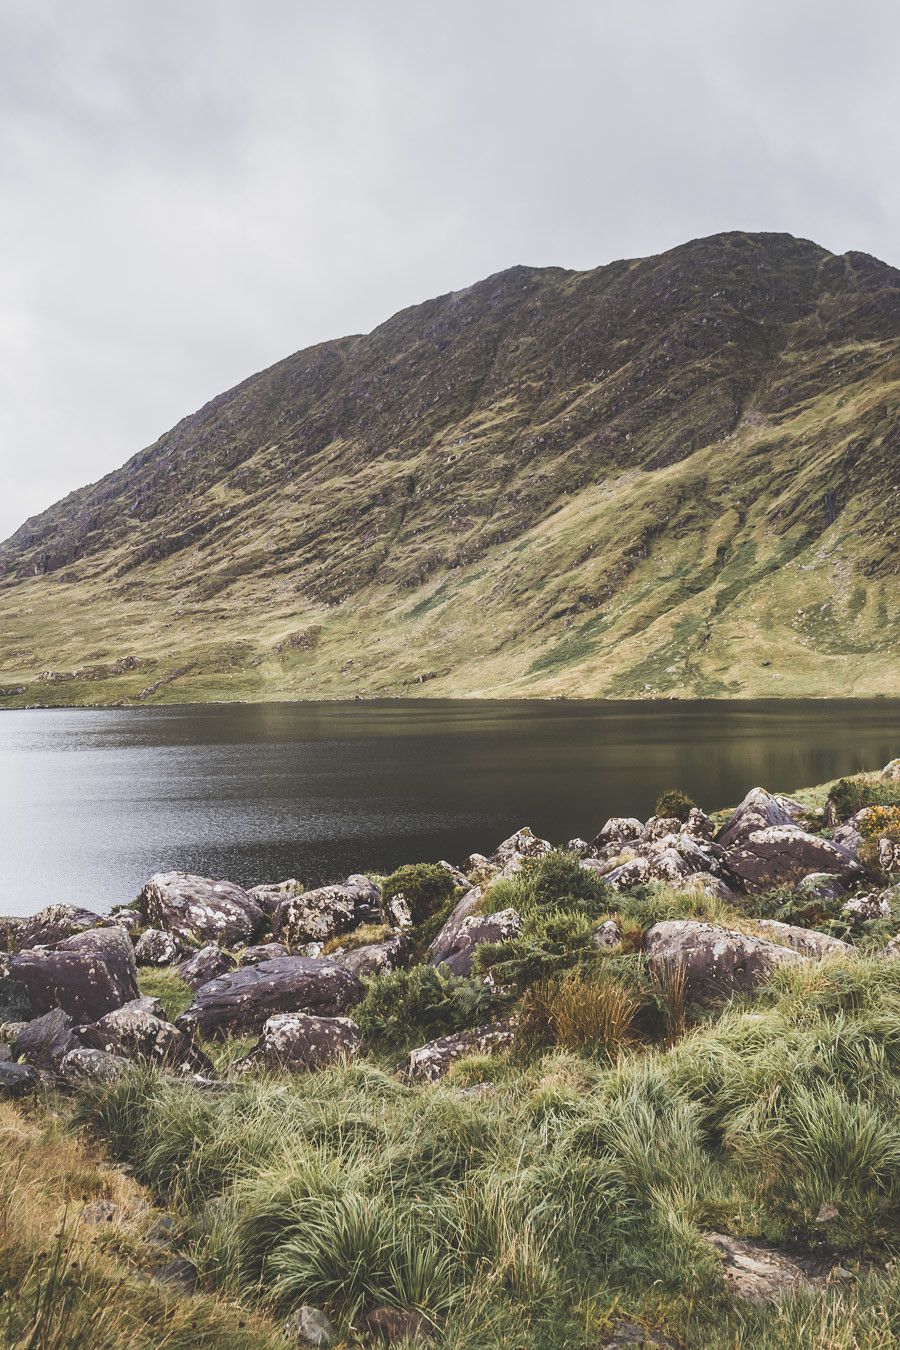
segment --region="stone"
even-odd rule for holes
[[[881,919],[890,919],[892,914],[892,907],[888,898],[878,893],[866,893],[857,895],[845,901],[841,909],[841,915],[849,921],[852,927],[857,928],[862,926],[865,922]]]
[[[39,1084],[38,1072],[33,1066],[26,1064],[21,1064],[0,1060],[0,1098],[5,1097],[15,1098],[35,1090]]]
[[[751,894],[759,894],[778,887],[796,885],[810,872],[828,872],[844,883],[854,882],[864,873],[862,867],[850,852],[838,844],[789,824],[758,829],[742,835],[740,842],[729,848],[726,854],[727,871]]]
[[[411,1344],[421,1345],[430,1343],[434,1340],[432,1324],[424,1314],[414,1309],[379,1306],[369,1312],[361,1321],[360,1329],[370,1339],[387,1343],[405,1342]]]
[[[153,1274],[154,1282],[170,1287],[187,1294],[194,1292],[198,1281],[198,1272],[194,1263],[182,1256],[174,1256],[156,1268]]]
[[[893,758],[882,770],[880,776],[882,780],[894,783],[900,783],[900,758]]]
[[[175,1022],[185,1032],[197,1031],[204,1036],[219,1035],[227,1031],[261,1031],[267,1019],[277,1012],[303,1012],[330,1017],[342,1016],[361,1000],[365,991],[359,979],[332,960],[290,956],[238,969],[218,977],[197,989],[192,1004]]]
[[[846,887],[836,874],[825,872],[811,872],[802,878],[798,885],[798,891],[802,896],[821,901],[833,901],[838,899],[844,894]]]
[[[242,966],[257,964],[263,961],[278,959],[290,955],[288,948],[280,943],[272,942],[254,946],[249,946],[239,953],[238,964]]]
[[[279,905],[286,897],[300,895],[304,889],[303,883],[293,877],[279,883],[258,885],[250,889],[247,893],[267,916],[273,916]]]
[[[110,1054],[169,1069],[184,1069],[191,1073],[213,1076],[214,1071],[211,1062],[183,1031],[148,1010],[140,999],[107,1014],[93,1024],[78,1028],[78,1037],[84,1045]]]
[[[521,931],[521,918],[515,910],[509,909],[486,915],[472,915],[463,919],[458,926],[452,946],[442,958],[440,964],[445,965],[454,975],[467,976],[472,972],[476,947],[487,942],[499,942],[515,936]],[[437,964],[433,956],[431,964]]]
[[[469,884],[468,879],[464,872],[452,864],[445,860],[439,860],[438,865],[449,873],[455,885],[467,890]]]
[[[711,818],[698,807],[692,807],[689,813],[687,821],[682,824],[681,829],[682,833],[698,840],[712,840],[715,834],[715,824]]]
[[[823,959],[836,956],[852,958],[857,956],[856,948],[844,941],[816,930],[772,920],[759,920],[756,925],[765,931],[765,935],[813,959]]]
[[[351,875],[343,884],[323,887],[283,899],[276,911],[272,921],[273,937],[294,949],[312,941],[325,941],[350,931],[366,922],[380,922],[382,917],[380,888],[363,875]]]
[[[109,916],[110,922],[122,927],[132,936],[141,930],[144,922],[140,913],[132,908],[121,908],[113,911]]]
[[[626,1350],[630,1347],[636,1347],[640,1350],[679,1350],[677,1342],[657,1332],[648,1330],[637,1323],[623,1319],[615,1319],[610,1330],[601,1343],[601,1350]]]
[[[589,842],[579,837],[575,837],[567,842],[565,851],[574,855],[580,859],[586,858],[591,854],[592,846]]]
[[[89,1047],[79,1046],[69,1051],[63,1058],[58,1067],[59,1077],[73,1085],[84,1083],[112,1083],[129,1071],[131,1066],[126,1058]]]
[[[20,951],[10,960],[11,977],[26,986],[34,1015],[39,1015],[59,1006],[77,1022],[92,1022],[139,995],[132,943],[126,932],[119,926],[83,931],[51,947]]]
[[[468,884],[472,886],[482,886],[496,876],[499,869],[484,855],[479,853],[473,853],[463,862],[461,870],[466,875]]]
[[[429,948],[429,958],[432,965],[441,964],[454,948],[458,930],[463,922],[481,902],[483,898],[483,888],[474,885],[462,896],[453,909]]]
[[[138,965],[167,966],[176,964],[184,956],[184,949],[180,940],[172,933],[157,929],[150,928],[145,930],[135,944],[135,958]]]
[[[89,910],[66,904],[49,905],[24,921],[17,932],[17,945],[20,950],[40,946],[51,946],[80,932],[110,925],[109,919]]]
[[[728,904],[733,903],[736,895],[722,879],[704,871],[698,871],[690,874],[677,883],[677,890],[697,895],[702,894]]]
[[[386,920],[391,926],[401,930],[410,929],[413,925],[411,907],[405,895],[401,892],[397,892],[386,899],[383,903],[384,912]]]
[[[861,832],[854,823],[848,822],[831,831],[831,841],[842,847],[855,856],[858,854],[863,841],[863,837]]]
[[[651,816],[642,829],[641,838],[642,842],[654,842],[662,839],[666,836],[680,834],[682,826],[681,820],[674,817],[665,817]]]
[[[265,918],[262,910],[246,891],[230,882],[210,879],[183,872],[155,873],[145,885],[135,904],[147,925],[173,933],[188,941],[215,941],[227,946],[252,942],[264,926]]]
[[[321,1348],[325,1350],[335,1344],[339,1337],[338,1330],[325,1312],[311,1305],[302,1305],[285,1320],[283,1330],[286,1337],[297,1342],[300,1346]]]
[[[730,997],[734,993],[752,992],[780,964],[798,964],[808,959],[792,948],[761,938],[695,920],[670,920],[656,924],[645,934],[644,945],[652,969],[660,971],[677,963],[684,968],[686,997],[692,1002],[710,1003]]]
[[[442,1037],[412,1051],[407,1059],[406,1074],[411,1081],[435,1082],[442,1076],[456,1060],[469,1056],[508,1050],[513,1040],[512,1023],[507,1020],[471,1030]]]
[[[517,860],[538,858],[552,852],[553,848],[552,844],[536,836],[530,828],[525,825],[499,844],[490,860],[495,866],[502,868],[513,859]]]
[[[247,1055],[232,1067],[239,1071],[257,1065],[264,1065],[269,1068],[308,1071],[320,1069],[344,1059],[354,1058],[359,1054],[361,1041],[359,1027],[348,1017],[321,1017],[308,1014],[288,1012],[273,1015],[265,1022],[259,1042]]]
[[[886,878],[900,873],[900,839],[884,836],[876,839],[877,868]]]
[[[38,1069],[49,1070],[55,1068],[65,1055],[79,1043],[73,1033],[71,1017],[59,1008],[55,1008],[26,1024],[18,1033],[12,1047],[12,1055],[14,1059],[27,1063]]]
[[[28,920],[20,917],[2,916],[0,920],[0,950],[7,954],[17,949],[22,945],[19,939],[22,930]]]
[[[400,933],[379,943],[365,944],[344,953],[339,957],[335,958],[342,967],[350,971],[359,978],[382,974],[407,964],[412,951],[412,945],[406,934]]]
[[[643,823],[635,817],[615,817],[607,820],[593,841],[593,847],[603,850],[611,846],[618,848],[625,843],[639,839],[644,829]]]
[[[235,958],[215,944],[206,944],[176,968],[181,979],[191,987],[195,989],[224,973],[235,968],[236,964]]]
[[[706,1233],[705,1239],[722,1259],[725,1282],[736,1297],[755,1302],[776,1302],[786,1294],[804,1290],[813,1291],[824,1286],[826,1280],[812,1277],[792,1258],[760,1242],[746,1240],[716,1233]]]
[[[610,949],[616,947],[621,942],[622,931],[618,923],[613,919],[608,919],[593,930],[591,937],[593,944],[597,947],[603,949]]]
[[[881,951],[881,955],[882,959],[891,960],[900,960],[900,933],[889,941]]]
[[[744,841],[751,833],[764,828],[793,825],[804,813],[804,808],[797,802],[785,796],[769,794],[764,788],[754,787],[745,797],[719,832],[717,842],[726,849]]]

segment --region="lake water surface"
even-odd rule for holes
[[[184,869],[249,885],[294,876],[312,885],[360,870],[388,871],[402,862],[446,858],[457,862],[473,850],[486,852],[523,823],[557,843],[576,835],[592,837],[610,814],[649,815],[660,790],[679,785],[711,810],[737,801],[756,783],[782,791],[880,765],[900,753],[900,701],[590,702],[415,701],[374,703],[267,704],[109,710],[34,710],[0,713],[0,914],[26,914],[50,902],[76,902],[100,909],[133,898],[148,875],[157,870]]]

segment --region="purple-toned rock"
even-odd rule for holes
[[[473,886],[460,898],[429,948],[429,958],[432,965],[439,965],[453,950],[459,928],[483,899],[483,891],[481,887]]]
[[[178,1068],[205,1075],[212,1075],[213,1068],[209,1060],[192,1042],[190,1037],[170,1023],[148,1011],[141,999],[106,1014],[94,1024],[78,1027],[78,1039],[86,1046],[110,1054],[165,1068]]]
[[[50,948],[40,948],[21,951],[10,959],[10,977],[26,987],[35,1016],[59,1006],[77,1022],[91,1022],[138,996],[135,959],[131,942],[126,932],[118,926],[88,930],[70,937]]]
[[[508,1049],[513,1039],[512,1022],[503,1021],[460,1033],[439,1038],[411,1052],[406,1063],[406,1074],[409,1079],[415,1081],[433,1082],[440,1078],[456,1060],[469,1056],[493,1053]]]
[[[196,989],[222,974],[234,969],[236,965],[235,958],[215,944],[211,943],[201,948],[178,966],[177,972],[181,979],[192,988]]]
[[[442,958],[440,964],[445,965],[454,975],[465,976],[471,974],[477,947],[484,943],[499,942],[515,936],[521,931],[521,918],[515,910],[509,909],[486,915],[471,915],[463,919],[457,928],[452,946]],[[432,964],[438,963],[432,955]]]
[[[78,1044],[72,1028],[72,1019],[59,1008],[55,1008],[26,1024],[18,1033],[12,1045],[12,1057],[16,1060],[25,1062],[38,1069],[49,1070],[55,1068],[65,1055]]]
[[[159,929],[145,929],[135,944],[135,958],[138,966],[170,966],[176,964],[184,955],[184,946],[175,934]]]
[[[856,949],[851,945],[839,939],[816,930],[788,924],[773,920],[758,920],[758,927],[764,930],[765,936],[785,945],[812,959],[823,959],[836,956],[851,958],[857,955]]]
[[[257,885],[247,892],[259,907],[269,916],[273,916],[279,905],[286,897],[299,895],[303,893],[304,887],[301,881],[294,878],[290,878],[278,883],[273,883]]]
[[[644,945],[652,970],[662,971],[677,966],[684,970],[686,996],[692,1001],[710,1003],[729,998],[734,993],[750,992],[767,979],[777,965],[802,963],[806,958],[792,948],[761,938],[694,920],[671,920],[656,924],[645,934]]]
[[[342,884],[323,887],[292,896],[286,896],[279,905],[272,920],[273,937],[294,949],[312,941],[324,941],[352,930],[364,922],[381,922],[381,890],[363,875],[352,875]]]
[[[676,836],[680,834],[682,827],[681,819],[674,817],[667,817],[651,816],[644,826],[641,835],[641,842],[650,843],[658,841],[667,836]]]
[[[499,845],[490,859],[491,863],[501,869],[512,861],[538,858],[553,852],[552,844],[536,836],[528,826],[521,828]]]
[[[863,875],[863,868],[849,851],[830,840],[811,834],[792,825],[768,827],[749,832],[728,849],[725,860],[728,872],[751,894],[759,894],[778,887],[796,885],[810,872],[828,872],[844,883],[850,883]]]
[[[324,1017],[301,1013],[280,1013],[268,1018],[264,1025],[259,1043],[232,1068],[239,1072],[255,1066],[296,1071],[313,1071],[359,1055],[361,1038],[359,1028],[349,1017]]]
[[[642,822],[636,818],[615,817],[607,820],[593,841],[593,847],[599,851],[603,851],[611,848],[615,850],[620,848],[625,844],[640,838],[644,827]]]
[[[398,934],[381,942],[362,945],[333,958],[344,968],[350,971],[359,978],[377,976],[407,964],[412,951],[412,944],[404,934]]]
[[[238,964],[244,966],[258,964],[263,961],[279,959],[290,954],[287,947],[280,943],[273,942],[247,947],[239,953]]]
[[[718,836],[717,842],[726,849],[744,841],[751,833],[771,827],[792,826],[804,813],[804,808],[797,802],[783,795],[772,795],[761,787],[751,789],[723,827]]]
[[[232,1030],[260,1031],[270,1015],[280,1012],[303,1012],[330,1017],[345,1015],[363,996],[365,990],[357,977],[332,960],[290,956],[238,969],[214,979],[196,990],[192,1004],[175,1022],[185,1032],[197,1031],[206,1038]]]
[[[143,919],[139,912],[132,908],[123,908],[113,911],[110,915],[110,922],[124,928],[132,937],[142,929],[144,925]]]
[[[147,925],[173,933],[188,941],[216,941],[228,947],[253,942],[265,924],[264,913],[246,891],[230,882],[210,879],[183,872],[156,873],[145,885],[136,902],[136,906]]]
[[[49,905],[23,921],[17,933],[17,946],[21,950],[38,946],[50,946],[86,930],[108,926],[111,920],[92,911],[66,904]]]

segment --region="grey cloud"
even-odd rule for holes
[[[343,0],[339,6],[305,0],[78,0],[6,0],[0,11],[0,469],[0,538],[61,494],[110,470],[204,400],[290,351],[325,338],[370,328],[399,308],[518,262],[584,267],[666,248],[691,237],[729,228],[790,230],[839,251],[857,247],[897,263],[900,10],[883,0],[605,0]]]

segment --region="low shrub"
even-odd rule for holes
[[[831,788],[826,806],[826,813],[837,822],[845,822],[862,808],[878,806],[900,806],[900,784],[877,779],[859,778],[845,778],[840,780]]]
[[[482,981],[457,976],[426,964],[418,964],[411,968],[391,971],[370,981],[364,999],[352,1013],[369,1048],[379,1054],[396,1055],[441,1036],[467,1029],[492,1020],[506,1004]]]
[[[577,967],[586,968],[597,964],[600,956],[592,938],[594,924],[581,913],[555,907],[546,911],[527,911],[521,932],[515,937],[498,942],[481,944],[476,950],[474,968],[476,975],[491,974],[495,984],[519,993],[535,982],[555,976]]]
[[[670,788],[658,796],[655,806],[655,813],[657,817],[676,818],[684,823],[688,820],[691,810],[697,808],[697,803],[688,795],[678,788]]]
[[[521,896],[520,909],[524,911],[531,907],[543,910],[552,907],[579,913],[589,918],[599,917],[609,912],[612,893],[610,889],[594,871],[582,867],[577,859],[566,853],[553,852],[540,858],[526,861],[516,880]]]
[[[402,895],[408,905],[414,925],[420,925],[426,921],[452,897],[457,886],[448,870],[438,864],[420,863],[402,866],[385,879],[382,886],[383,897],[385,901]]]
[[[524,1055],[552,1046],[614,1059],[628,1042],[640,1001],[634,989],[613,978],[585,979],[580,973],[572,972],[561,980],[541,980],[527,990],[519,1005],[515,1041],[515,1050]]]

